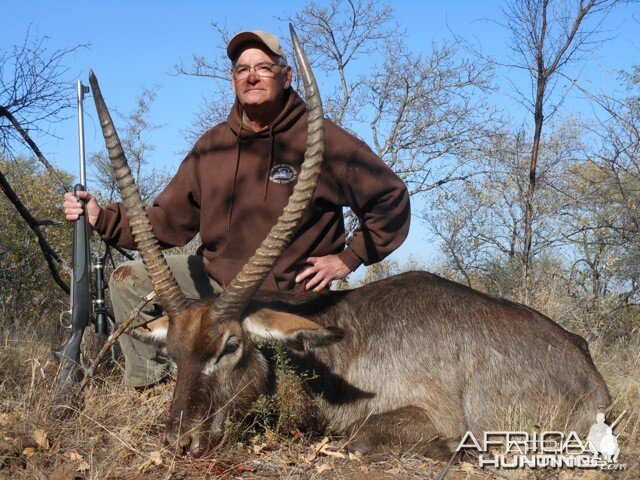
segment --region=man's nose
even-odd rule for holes
[[[257,83],[260,79],[255,68],[250,68],[249,70],[249,74],[247,78],[247,82],[253,84]]]

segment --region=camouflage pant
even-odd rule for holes
[[[109,287],[116,323],[123,323],[142,299],[152,291],[152,286],[141,260],[123,263],[113,273],[109,283]],[[161,380],[169,374],[170,360],[159,353],[156,347],[150,346],[133,339],[127,335],[119,336],[119,342],[125,357],[125,384],[136,387],[149,385]],[[220,286],[207,276],[204,268],[207,262],[202,256],[176,255],[166,257],[170,268],[185,295],[189,298],[205,298],[221,291]],[[149,304],[143,309],[134,325],[147,321],[160,315],[162,310],[158,303]]]

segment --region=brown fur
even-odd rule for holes
[[[278,330],[277,340],[294,346],[294,368],[310,374],[306,387],[317,397],[320,411],[326,422],[353,439],[346,446],[362,453],[392,446],[420,450],[435,456],[446,455],[468,429],[479,435],[482,431],[510,428],[531,429],[535,424],[585,433],[598,411],[604,411],[611,404],[607,387],[591,360],[584,339],[563,329],[550,319],[529,307],[481,293],[427,272],[408,272],[349,291],[308,294],[259,293],[246,309],[242,321],[221,322],[209,317],[206,303],[194,306],[172,322],[168,337],[167,350],[178,365],[178,377],[167,434],[187,450],[204,448],[204,438],[213,438],[211,426],[231,412],[247,410],[251,400],[270,389],[268,371],[248,332],[260,331],[265,325]],[[222,356],[214,375],[202,376],[203,366],[221,353],[228,338],[239,338],[242,345],[239,352]],[[198,425],[197,434],[180,439],[185,425]]]

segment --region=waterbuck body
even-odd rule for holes
[[[318,414],[325,424],[346,435],[347,448],[360,454],[397,446],[438,456],[448,455],[468,430],[476,435],[501,429],[530,430],[536,427],[586,433],[596,416],[610,405],[610,396],[605,382],[593,364],[585,339],[569,332],[540,313],[522,305],[485,294],[427,272],[407,272],[351,290],[303,294],[257,292],[239,320],[218,320],[209,315],[211,301],[197,302],[169,327],[166,317],[133,332],[135,338],[164,347],[178,365],[178,376],[167,428],[167,439],[182,451],[197,454],[222,437],[225,421],[230,415],[243,417],[258,397],[274,390],[270,364],[256,344],[270,340],[288,347],[294,367],[306,377],[305,388],[314,396]]]
[[[585,432],[594,421],[596,414],[609,406],[610,398],[605,382],[593,364],[584,339],[567,331],[541,313],[516,303],[487,295],[427,272],[410,272],[366,285],[358,289],[303,296],[264,293],[257,295],[247,308],[247,319],[269,312],[299,316],[343,333],[342,338],[327,345],[293,349],[293,358],[298,368],[313,372],[307,386],[318,397],[321,414],[329,424],[344,432],[357,432],[352,448],[363,451],[394,438],[409,447],[412,441],[427,444],[434,439],[455,442],[468,430],[480,435],[483,430],[544,425]],[[398,432],[398,424],[403,418],[411,421]]]

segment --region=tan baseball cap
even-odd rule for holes
[[[241,46],[246,43],[251,42],[259,43],[263,45],[272,53],[283,58],[286,64],[286,57],[280,43],[278,37],[266,31],[260,30],[255,30],[251,31],[244,31],[237,34],[229,41],[227,48],[227,55],[233,62],[237,57],[238,51]]]

